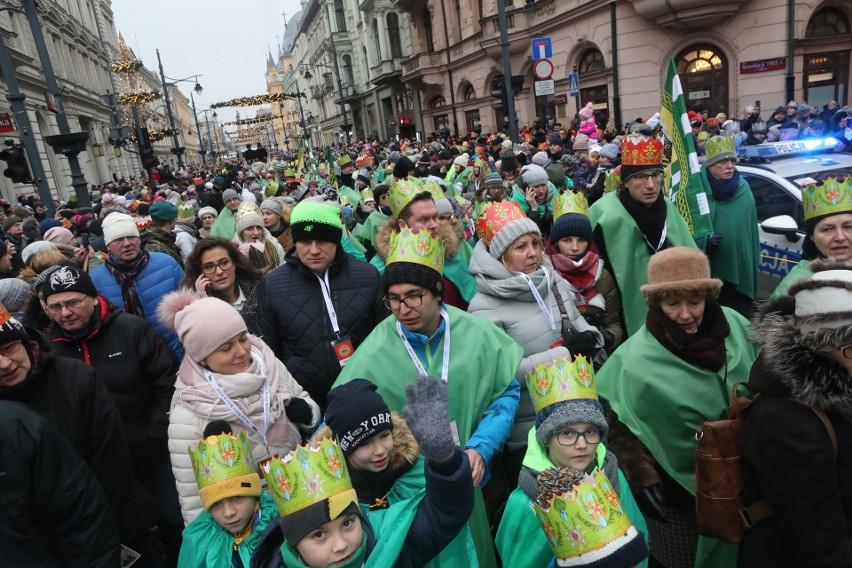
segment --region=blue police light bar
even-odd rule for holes
[[[741,146],[737,151],[738,156],[744,158],[755,158],[766,159],[799,154],[816,151],[827,151],[832,149],[838,145],[838,141],[832,137],[820,138],[794,140],[780,142],[768,143],[752,146]]]

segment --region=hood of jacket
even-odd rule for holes
[[[389,245],[390,237],[392,232],[397,232],[397,220],[394,218],[390,218],[379,227],[376,234],[376,249],[377,253],[382,260],[386,261],[389,251]],[[453,257],[457,254],[459,245],[459,238],[452,225],[440,221],[439,236],[444,240],[445,250],[445,258],[448,259]]]
[[[481,293],[509,300],[528,302],[536,301],[525,279],[510,270],[500,261],[491,256],[486,247],[484,241],[480,240],[474,248],[470,263],[470,272],[476,281],[477,290]],[[534,273],[527,275],[533,283],[542,298],[546,298],[552,285],[555,281],[556,273],[546,256],[541,266]]]
[[[836,361],[801,344],[801,334],[794,320],[794,302],[792,298],[784,297],[768,304],[764,311],[756,317],[752,325],[757,343],[762,353],[749,379],[749,386],[760,392],[800,399],[804,404],[821,408],[830,414],[842,416],[852,421],[852,375]]]

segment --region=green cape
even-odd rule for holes
[[[350,204],[353,208],[357,208],[361,201],[361,197],[359,193],[354,189],[347,186],[341,186],[338,190],[339,196],[344,196],[348,198]]]
[[[350,238],[347,231],[344,230],[341,237],[341,244],[345,252],[358,259],[366,262],[365,250],[360,243]]]
[[[723,237],[719,250],[708,254],[712,276],[733,285],[737,291],[751,299],[756,297],[758,285],[758,268],[760,264],[760,242],[755,201],[747,181],[741,175],[737,191],[730,200],[718,202],[712,198],[708,199],[714,233]],[[706,236],[696,240],[697,247],[706,251]],[[706,165],[702,165],[702,172],[706,175]]]
[[[497,549],[504,566],[515,568],[541,568],[548,565],[554,555],[542,528],[535,515],[531,501],[521,488],[516,488],[511,494],[507,502],[495,541]],[[619,498],[625,511],[637,530],[643,533],[644,540],[648,541],[648,532],[644,517],[638,507],[623,474],[619,468],[618,481],[620,485]],[[556,467],[550,460],[542,447],[536,442],[535,435],[536,431],[534,427],[530,432],[528,448],[522,464],[531,470],[539,472]],[[602,468],[607,451],[604,444],[599,444],[596,450],[596,465]],[[647,567],[647,559],[638,565],[641,568]]]
[[[644,326],[615,351],[596,374],[596,384],[600,395],[608,401],[621,422],[646,446],[660,466],[685,489],[694,495],[696,487],[694,454],[696,445],[695,434],[706,420],[715,420],[728,414],[731,388],[737,382],[746,381],[757,352],[749,337],[749,322],[735,311],[722,307],[731,330],[725,341],[727,352],[727,364],[715,374],[691,365],[674,355],[659,343]],[[736,565],[736,546],[700,536],[696,566],[727,568]]]
[[[232,552],[234,544],[234,535],[218,525],[209,512],[204,511],[183,530],[183,542],[180,549],[178,564],[181,568],[231,568]],[[278,509],[272,497],[264,491],[260,498],[260,509],[261,515],[250,536],[241,542],[237,549],[243,564],[248,567],[250,558],[260,537],[271,520],[278,516]]]
[[[376,244],[375,238],[379,227],[387,221],[390,217],[381,212],[377,209],[370,213],[363,223],[356,225],[352,232],[352,236],[359,240],[363,243],[370,242],[375,250]]]
[[[219,213],[215,222],[211,227],[210,232],[211,236],[215,236],[231,240],[234,238],[236,231],[236,227],[233,213],[226,206]]]
[[[799,264],[795,265],[788,273],[778,285],[773,293],[771,294],[770,299],[775,299],[785,295],[788,289],[795,283],[800,280],[808,278],[813,274],[809,267],[810,261],[806,260],[802,260]]]
[[[644,236],[639,229],[620,201],[617,193],[607,193],[590,208],[590,216],[593,228],[600,226],[603,232],[606,250],[609,257],[610,269],[614,276],[621,296],[627,335],[634,335],[644,324],[648,308],[639,286],[647,284],[647,267],[651,255]],[[689,232],[688,227],[672,203],[666,199],[667,215],[667,241],[673,246],[687,246],[695,248],[695,244]]]

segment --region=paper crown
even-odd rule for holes
[[[823,180],[814,184],[809,184],[803,191],[803,196],[804,215],[806,220],[837,213],[852,212],[852,178],[844,178],[828,177]]]
[[[434,179],[424,179],[423,184],[427,191],[431,192],[435,201],[441,198],[445,197],[445,193],[444,189],[440,183]]]
[[[223,434],[216,436],[210,436],[189,447],[189,453],[200,495],[205,509],[223,498],[238,495],[250,495],[259,496],[261,491],[260,480],[252,457],[251,448],[245,433],[241,432],[238,436]]]
[[[663,144],[655,139],[651,138],[647,138],[638,134],[633,134],[625,137],[621,148],[623,165],[642,166],[660,165],[662,162]]]
[[[606,175],[604,187],[604,192],[607,193],[616,192],[621,184],[620,166],[618,166],[609,171]]]
[[[313,505],[328,500],[329,517],[333,520],[352,503],[357,504],[357,497],[349,476],[344,455],[339,446],[329,438],[322,438],[317,446],[306,445],[299,446],[285,456],[274,456],[262,466],[262,471],[267,483],[269,492],[273,497],[283,518]]]
[[[410,178],[401,180],[392,180],[388,193],[388,201],[395,218],[398,218],[402,210],[417,196],[425,192],[431,193],[435,200],[444,196],[437,184],[425,185],[417,178]]]
[[[177,208],[178,212],[177,218],[181,220],[194,220],[195,216],[195,212],[193,206],[189,203],[180,203]]]
[[[0,303],[0,326],[4,325],[12,319],[12,317],[10,313],[7,309],[4,304]]]
[[[589,216],[588,205],[588,201],[582,193],[569,190],[562,193],[557,193],[552,200],[553,217],[554,221],[566,213],[578,213],[587,217]]]
[[[250,202],[242,202],[239,206],[234,216],[235,223],[237,223],[242,219],[250,215],[254,215],[261,216],[261,213],[259,207],[256,203]]]
[[[493,238],[498,232],[512,222],[518,220],[526,218],[526,215],[516,203],[506,200],[486,205],[476,223],[476,231],[478,236],[485,241],[486,245],[490,245]]]
[[[576,356],[573,363],[568,356],[555,358],[551,362],[539,364],[525,374],[527,385],[536,413],[554,404],[570,400],[584,399],[598,401],[598,396],[595,385],[593,367],[585,356]]]
[[[360,191],[360,193],[361,199],[364,201],[371,200],[375,201],[374,194],[374,193],[371,189],[367,188],[366,188]]]
[[[372,158],[371,158],[367,156],[359,156],[356,160],[356,165],[357,167],[362,168],[372,164],[373,162]]]
[[[736,158],[736,144],[733,136],[713,136],[705,142],[705,148],[706,160],[709,161],[717,157],[722,156]]]
[[[443,275],[443,270],[445,258],[445,246],[442,238],[433,238],[428,231],[422,230],[416,233],[408,229],[404,229],[397,233],[392,232],[390,236],[388,257],[386,263],[388,265],[398,262],[406,262],[418,264],[428,267]]]
[[[640,538],[632,524],[609,480],[598,468],[590,474],[585,474],[571,489],[551,497],[543,505],[536,500],[533,505],[536,517],[545,533],[556,558],[561,560],[587,555],[589,562],[581,565],[591,565],[598,556],[602,559],[634,538]],[[542,472],[539,480],[541,484],[541,476],[550,472]]]

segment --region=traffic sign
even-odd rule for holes
[[[570,96],[575,97],[579,96],[579,77],[577,73],[572,73],[568,75],[569,92]]]
[[[553,95],[555,92],[555,84],[554,80],[550,79],[551,80],[535,81],[535,96],[542,96]]]
[[[549,59],[539,59],[534,62],[533,71],[535,77],[540,80],[547,80],[551,78],[554,71],[554,67],[552,63]]]
[[[533,60],[546,59],[552,58],[552,45],[551,38],[547,37],[545,38],[536,38],[532,39],[532,56]]]

